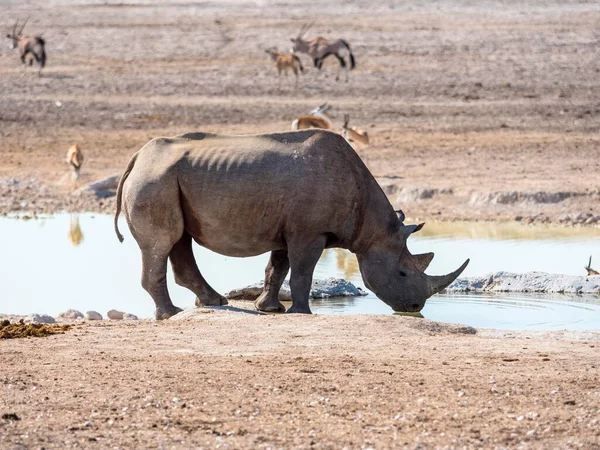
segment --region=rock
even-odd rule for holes
[[[92,194],[97,198],[106,198],[114,196],[120,179],[120,174],[116,174],[89,184],[73,192],[71,195],[80,196],[88,194]]]
[[[79,311],[72,309],[70,309],[64,312],[63,312],[58,315],[58,318],[65,320],[72,320],[83,319],[84,315]]]
[[[456,280],[447,288],[447,292],[521,292],[554,293],[600,294],[600,276],[573,276],[540,272],[529,272],[520,274],[507,272],[498,272],[478,277],[460,278]]]
[[[367,295],[365,291],[357,287],[350,282],[342,279],[333,278],[329,278],[324,280],[313,280],[310,294],[310,298],[347,297],[362,296]],[[254,300],[262,293],[264,281],[257,283],[239,289],[235,289],[225,294],[226,298],[234,300]],[[285,281],[280,290],[279,299],[283,301],[291,301],[291,292],[289,287],[289,283]]]
[[[24,322],[27,323],[32,323],[51,324],[56,323],[56,320],[52,316],[45,314],[30,314],[30,315],[25,318],[24,317]]]
[[[127,313],[126,312],[123,316],[123,320],[139,320],[137,316],[133,314]]]
[[[124,316],[125,313],[117,310],[115,310],[114,309],[107,312],[107,314],[108,318],[112,320],[123,320]]]
[[[87,311],[85,316],[87,320],[103,320],[103,316],[99,313],[95,311]]]

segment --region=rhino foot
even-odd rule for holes
[[[218,294],[217,295],[202,297],[203,298],[196,297],[195,304],[197,307],[210,306],[217,306],[228,305],[228,300],[224,297]]]
[[[165,320],[183,311],[182,309],[177,307],[173,305],[172,305],[168,307],[157,307],[155,311],[155,316],[156,320]]]
[[[286,312],[287,313],[291,313],[308,314],[312,314],[312,313],[309,307],[298,307],[293,305],[293,306],[289,308]]]
[[[286,311],[285,306],[277,300],[273,301],[264,291],[257,299],[254,304],[256,310],[265,312],[282,313]]]

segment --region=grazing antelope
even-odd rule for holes
[[[348,127],[349,121],[349,115],[345,113],[344,118],[343,131],[342,135],[349,143],[354,149],[356,144],[359,144],[365,146],[369,145],[369,140],[368,133],[364,130],[353,127]]]
[[[276,48],[266,49],[266,53],[270,54],[271,58],[276,64],[277,69],[279,77],[281,77],[281,73],[284,72],[287,78],[288,74],[288,69],[292,70],[296,78],[295,84],[297,88],[299,76],[299,71],[304,74],[304,68],[299,57],[294,54],[282,54],[277,52]]]
[[[79,173],[84,160],[83,154],[77,144],[72,144],[67,152],[66,161],[73,170],[73,180],[77,180],[79,177]]]
[[[331,55],[336,56],[340,65],[336,77],[336,81],[339,80],[339,76],[341,68],[345,69],[346,83],[349,79],[349,72],[345,57],[348,54],[350,62],[350,70],[354,69],[356,65],[355,59],[349,44],[345,40],[339,39],[334,41],[330,41],[322,37],[319,37],[308,40],[302,38],[312,25],[312,23],[307,25],[303,25],[297,37],[291,39],[293,46],[293,52],[298,52],[308,54],[313,60],[314,66],[319,70],[321,70],[324,59]]]
[[[326,103],[325,103],[312,111],[307,115],[302,116],[292,122],[291,129],[294,130],[299,130],[311,128],[317,128],[330,130],[334,128],[330,117],[327,113],[332,107]]]
[[[21,62],[25,66],[28,53],[33,57],[29,61],[29,65],[32,65],[34,59],[39,64],[40,68],[37,76],[41,76],[41,72],[44,67],[46,62],[45,41],[39,36],[24,36],[22,35],[24,27],[27,23],[28,18],[17,33],[18,20],[13,28],[12,33],[6,35],[6,38],[11,39],[11,48],[15,50],[18,46]]]
[[[591,255],[588,264],[585,268],[586,272],[587,271],[587,276],[600,275],[600,272],[597,271],[591,268],[592,257]]]

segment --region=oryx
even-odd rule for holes
[[[314,66],[320,71],[324,59],[333,54],[338,60],[340,65],[335,79],[339,81],[339,73],[342,68],[345,70],[346,82],[348,82],[348,74],[349,70],[345,58],[348,54],[350,62],[350,70],[354,69],[356,65],[354,56],[347,41],[340,39],[332,41],[326,39],[322,37],[318,37],[308,40],[302,38],[312,25],[312,23],[303,25],[297,37],[291,39],[293,46],[293,51],[308,54],[313,60]]]

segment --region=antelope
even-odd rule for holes
[[[28,18],[17,33],[18,20],[13,28],[12,33],[6,35],[6,38],[11,39],[11,48],[15,50],[18,46],[22,65],[26,65],[26,56],[30,53],[32,57],[29,61],[29,65],[32,65],[34,59],[39,64],[40,68],[37,76],[41,76],[41,72],[44,67],[46,62],[45,41],[39,36],[24,36],[22,35],[24,27],[27,24]]]
[[[299,57],[294,54],[284,54],[278,53],[276,48],[273,48],[265,50],[271,57],[271,58],[276,64],[277,69],[279,77],[281,77],[281,73],[284,72],[287,78],[288,74],[288,69],[292,70],[296,78],[295,86],[298,87],[299,71],[304,74],[304,68]]]
[[[597,271],[591,268],[592,257],[591,255],[587,266],[583,268],[587,271],[587,275],[589,276],[600,275],[600,272]]]
[[[78,180],[80,171],[84,160],[83,154],[77,144],[72,144],[69,148],[67,152],[66,161],[69,165],[73,171],[73,180]]]
[[[325,103],[312,111],[307,115],[301,116],[293,121],[291,127],[292,130],[299,130],[311,128],[320,128],[329,130],[334,128],[330,117],[327,113],[332,107],[326,103]]]
[[[365,146],[369,145],[369,140],[368,133],[365,131],[357,128],[348,126],[349,122],[349,115],[345,113],[344,118],[343,131],[342,135],[354,149],[356,144],[364,145]]]
[[[355,58],[347,41],[340,39],[334,41],[330,41],[322,37],[318,37],[308,40],[304,39],[304,35],[310,28],[314,22],[302,26],[298,35],[296,38],[290,38],[293,45],[293,52],[298,52],[308,54],[313,60],[314,66],[320,71],[322,67],[323,61],[327,56],[334,55],[338,59],[339,65],[336,77],[336,81],[338,81],[340,72],[342,68],[345,70],[346,83],[349,79],[349,72],[345,57],[348,54],[350,62],[350,71],[356,67]]]

